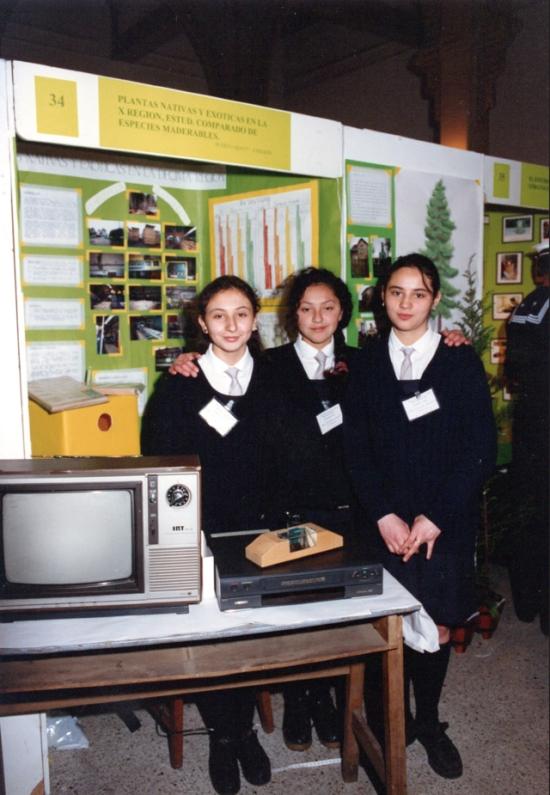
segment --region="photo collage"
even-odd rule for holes
[[[354,327],[350,325],[349,342],[363,348],[369,336],[377,334],[376,316],[378,312],[376,283],[391,263],[394,249],[394,227],[392,221],[392,195],[393,189],[392,180],[387,173],[366,164],[348,163],[348,176],[347,195],[349,206],[346,240],[347,279],[354,299]]]
[[[96,354],[108,356],[121,354],[121,323],[127,323],[129,343],[145,341],[166,343],[166,347],[155,348],[155,370],[167,369],[180,350],[179,344],[184,336],[183,319],[185,311],[197,296],[197,257],[199,249],[196,226],[161,222],[156,195],[128,191],[128,219],[86,218],[87,271],[90,308],[93,314],[96,332]]]

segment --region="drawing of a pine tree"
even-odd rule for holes
[[[458,270],[451,266],[454,249],[451,243],[452,232],[456,227],[451,218],[443,181],[440,179],[435,185],[427,206],[427,214],[426,225],[424,229],[426,241],[425,248],[421,253],[431,258],[436,265],[440,274],[442,298],[435,311],[439,331],[442,324],[442,317],[448,318],[451,314],[451,310],[457,307],[457,302],[452,298],[460,292],[449,281],[457,276]]]

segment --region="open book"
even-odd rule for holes
[[[64,410],[89,406],[108,402],[108,398],[100,392],[68,376],[56,377],[36,380],[28,383],[28,390],[29,398],[51,413],[56,413]]]

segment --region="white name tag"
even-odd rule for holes
[[[336,404],[315,416],[323,435],[327,433],[334,428],[342,424],[343,420],[343,417],[340,404]]]
[[[439,404],[432,388],[403,401],[402,403],[408,418],[411,421],[437,410],[440,408]]]
[[[199,414],[209,426],[213,428],[222,436],[227,435],[232,428],[237,424],[238,420],[230,411],[214,398],[200,410]]]

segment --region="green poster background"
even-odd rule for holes
[[[198,292],[211,277],[208,201],[210,197],[220,197],[311,182],[311,177],[300,177],[228,168],[226,190],[194,190],[170,187],[166,188],[185,209],[192,225],[196,227],[197,251],[177,251],[165,248],[164,224],[182,225],[182,221],[168,203],[158,197],[158,217],[149,218],[129,214],[129,192],[143,193],[152,190],[143,183],[125,179],[126,190],[107,200],[90,217],[85,214],[86,201],[119,180],[116,176],[111,180],[69,176],[59,173],[40,173],[33,171],[20,171],[18,175],[19,184],[72,188],[80,189],[82,196],[82,248],[20,245],[21,260],[28,254],[82,256],[84,281],[81,287],[68,287],[23,284],[24,298],[82,298],[85,306],[85,327],[81,330],[74,329],[26,330],[26,341],[84,340],[86,370],[111,370],[133,368],[147,368],[149,393],[159,375],[155,362],[155,349],[180,348],[187,342],[181,334],[169,336],[167,317],[178,313],[176,309],[169,309],[166,288],[179,287]],[[338,274],[340,269],[341,180],[318,179],[319,223],[319,261],[313,264],[329,268]],[[87,221],[89,217],[127,222],[160,224],[162,232],[160,249],[129,246],[126,232],[123,246],[90,246]],[[119,353],[98,354],[96,343],[96,316],[114,315],[119,317]],[[124,254],[125,266],[123,278],[90,277],[89,252]],[[130,254],[160,257],[162,264],[161,279],[129,278],[128,259]],[[162,298],[161,309],[136,311],[129,308],[129,288],[134,287],[159,287]],[[130,317],[135,315],[162,318],[162,336],[157,339],[130,339]],[[118,302],[124,293],[124,308],[92,309],[90,285],[110,285],[118,294]],[[168,277],[165,256],[180,256],[194,259],[196,266],[196,278],[187,280]],[[201,165],[170,162],[170,169],[199,170]],[[158,167],[160,161],[136,160],[141,165]],[[189,309],[183,308],[183,325],[189,315]]]
[[[395,177],[396,171],[394,167],[359,161],[347,160],[346,165],[346,175],[348,166],[358,166],[370,169],[382,169],[391,173],[391,227],[379,226],[364,226],[348,223],[346,227],[345,262],[346,260],[346,280],[352,294],[354,308],[347,335],[348,344],[361,347],[367,335],[375,332],[374,318],[370,304],[371,297],[379,277],[389,262],[385,262],[383,257],[376,257],[374,248],[384,241],[389,241],[388,255],[387,259],[393,259],[395,255]],[[361,257],[361,247],[365,256]]]
[[[506,338],[506,327],[507,317],[501,317],[503,310],[509,309],[534,289],[531,268],[531,260],[527,255],[533,251],[533,246],[541,241],[543,221],[548,219],[548,214],[517,208],[498,209],[486,207],[484,229],[484,325],[491,330],[492,355],[490,346],[483,356],[484,366],[492,381],[495,414],[499,433],[499,463],[503,464],[509,462],[511,457],[511,415],[512,403],[507,392],[504,377],[504,366],[502,361],[494,361],[498,358],[497,349],[504,345]],[[531,218],[532,236],[530,240],[516,241],[505,241],[504,219],[517,218]],[[506,274],[503,269],[506,256],[513,255],[513,262],[519,265],[518,272]],[[514,281],[503,281],[508,276]]]

